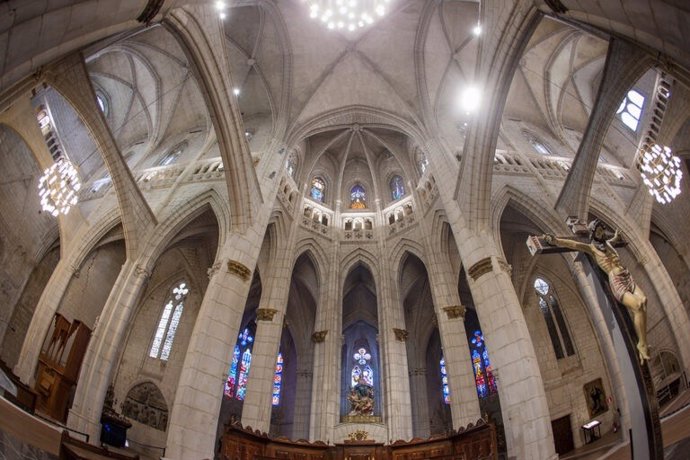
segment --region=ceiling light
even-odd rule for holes
[[[67,214],[72,206],[76,205],[78,200],[77,192],[81,189],[81,184],[76,169],[68,159],[64,158],[60,158],[51,166],[45,170],[43,175],[39,179],[38,185],[41,208],[56,217],[60,214]]]
[[[673,155],[669,147],[654,144],[651,148],[646,147],[640,150],[638,159],[641,176],[644,183],[649,189],[650,194],[654,196],[657,201],[662,204],[668,204],[681,193],[680,182],[683,174],[680,166],[681,162],[677,156]]]
[[[225,9],[226,7],[226,5],[224,1],[220,0],[217,0],[215,4],[217,10],[221,11]]]
[[[226,19],[227,16],[226,13],[222,12],[219,15],[220,19],[222,20]]]
[[[235,96],[239,96],[240,92],[240,89],[239,88],[235,88],[233,89],[233,93]]]
[[[308,4],[310,18],[315,19],[319,19],[325,24],[328,29],[346,29],[351,32],[374,22],[374,17],[381,18],[390,10],[390,6],[394,0],[301,0]]]
[[[462,109],[467,113],[471,113],[475,111],[479,108],[481,101],[481,92],[479,88],[475,86],[467,86],[462,92],[460,98],[460,104]]]
[[[472,29],[473,33],[475,36],[479,36],[481,34],[482,30],[481,26],[479,23]]]

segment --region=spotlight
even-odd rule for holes
[[[472,29],[473,33],[475,36],[479,36],[481,34],[482,30],[481,26],[479,23]]]
[[[240,90],[239,88],[235,88],[233,89],[233,93],[235,96],[239,96],[240,94]]]
[[[460,99],[460,104],[462,109],[467,113],[475,112],[479,108],[481,101],[481,92],[479,88],[475,86],[468,86],[462,91]]]

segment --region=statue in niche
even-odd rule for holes
[[[543,235],[543,240],[550,245],[567,248],[589,254],[596,262],[599,267],[607,274],[610,288],[616,300],[627,308],[632,315],[635,329],[638,339],[637,348],[641,365],[650,358],[648,349],[646,328],[647,316],[647,298],[640,286],[636,284],[627,268],[623,266],[618,253],[614,248],[620,237],[617,229],[611,238],[607,238],[606,231],[603,223],[595,218],[588,226],[590,243],[584,243],[573,239],[556,237],[550,234]]]
[[[351,407],[351,409],[348,415],[363,415],[368,416],[373,415],[374,409],[374,392],[373,387],[363,382],[362,376],[357,375],[355,377],[356,384],[351,389],[348,397]]]

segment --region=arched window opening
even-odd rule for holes
[[[184,151],[187,145],[184,142],[177,145],[171,149],[166,155],[162,157],[157,166],[168,166],[175,163]]]
[[[319,177],[314,177],[312,181],[310,192],[310,196],[312,200],[323,203],[325,199],[325,182]]]
[[[471,341],[471,357],[475,378],[475,384],[479,398],[485,398],[497,392],[497,386],[488,353],[481,330],[476,330]]]
[[[99,108],[103,114],[107,117],[109,113],[109,108],[107,99],[104,94],[99,91],[96,91],[96,100]]]
[[[246,393],[246,389],[252,358],[253,332],[247,327],[239,334],[238,339],[233,351],[233,355],[231,364],[224,390],[224,396],[229,399],[244,400]]]
[[[618,116],[624,124],[634,132],[636,132],[642,115],[642,109],[646,98],[636,90],[632,89],[626,94],[617,111]]]
[[[422,175],[426,172],[428,165],[428,161],[424,153],[418,152],[416,155],[416,162],[419,174]]]
[[[184,302],[189,292],[186,282],[181,282],[172,289],[167,302],[163,309],[154,338],[149,351],[149,356],[153,358],[159,358],[166,362],[169,358],[175,336],[184,307]]]
[[[297,163],[296,158],[294,152],[291,152],[286,162],[286,168],[288,175],[294,179],[295,177],[297,167]]]
[[[282,384],[283,364],[283,357],[281,352],[279,352],[277,357],[275,370],[274,375],[272,395],[272,405],[276,406],[280,405],[280,396]]]
[[[390,184],[389,184],[393,201],[398,200],[405,195],[405,190],[403,180],[401,176],[397,175],[391,179]]]
[[[364,188],[361,184],[356,184],[351,188],[350,195],[351,200],[350,207],[352,209],[367,209],[366,200],[366,192]]]
[[[443,400],[444,404],[450,404],[450,391],[449,387],[447,371],[445,362],[445,358],[442,356],[440,360],[440,372],[441,376],[442,388]]]
[[[575,354],[571,337],[558,301],[551,288],[548,282],[541,278],[536,278],[534,282],[534,288],[539,298],[538,302],[540,310],[545,320],[549,334],[557,359],[561,359]]]

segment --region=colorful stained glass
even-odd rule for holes
[[[450,391],[449,387],[447,371],[444,357],[441,357],[440,364],[440,370],[441,374],[442,386],[443,399],[445,404],[450,404]]]
[[[280,403],[280,396],[282,384],[283,364],[283,360],[282,353],[279,352],[277,357],[275,370],[274,377],[272,395],[272,405],[277,407]]]
[[[251,349],[254,339],[249,328],[245,328],[238,336],[237,342],[233,351],[233,356],[224,390],[224,394],[227,399],[235,398],[239,400],[243,400],[246,393],[246,388],[251,362]]]
[[[310,191],[310,197],[315,201],[320,202],[324,202],[325,196],[325,184],[323,180],[319,177],[315,177],[312,181],[312,185]]]
[[[240,400],[244,400],[246,393],[247,382],[249,374],[251,363],[252,356],[251,351],[248,347],[242,355],[242,359],[241,359],[239,375],[237,383],[236,399]]]
[[[471,357],[475,378],[475,384],[479,398],[484,398],[497,392],[497,386],[489,357],[482,334],[480,330],[474,331],[474,337],[471,341],[472,346]]]
[[[241,351],[240,352],[240,348],[237,344],[234,348],[232,361],[227,380],[225,385],[224,394],[227,398],[232,398],[234,393],[236,382],[238,365]]]
[[[405,195],[405,190],[403,180],[401,176],[396,175],[391,179],[390,183],[390,187],[393,200],[397,200],[401,198]]]
[[[364,188],[361,184],[357,184],[352,187],[350,194],[351,198],[350,209],[367,209],[366,200],[366,192]]]
[[[356,363],[353,367],[351,373],[351,387],[353,387],[360,381],[365,384],[370,386],[374,386],[374,372],[368,361],[371,359],[371,354],[367,352],[365,348],[359,348],[353,356],[354,360]]]

